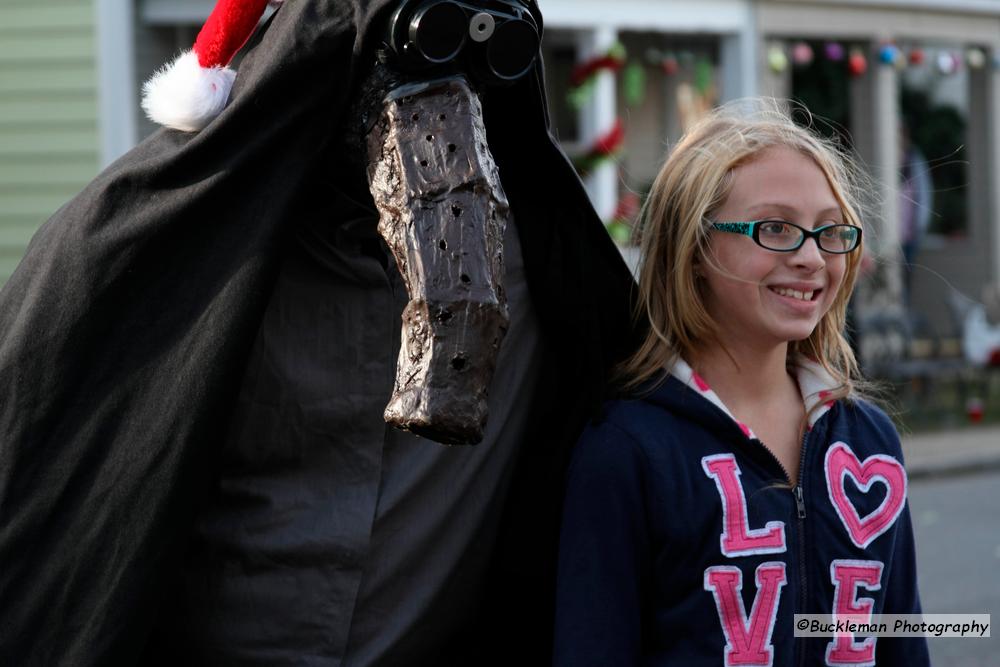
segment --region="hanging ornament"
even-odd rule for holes
[[[812,63],[814,56],[813,48],[805,41],[799,41],[793,45],[791,53],[792,53],[792,61],[796,66],[805,67]]]
[[[839,62],[843,60],[845,56],[844,48],[840,43],[831,41],[826,43],[824,46],[824,54],[827,60],[835,62]]]
[[[623,92],[626,105],[630,107],[636,107],[641,105],[644,99],[646,84],[646,78],[644,66],[637,62],[632,62],[626,66],[622,74],[622,78]]]
[[[879,60],[882,64],[889,65],[895,65],[897,57],[897,47],[891,43],[885,43],[879,47]]]
[[[664,73],[669,76],[676,74],[680,68],[680,64],[676,55],[669,51],[663,58],[660,65]]]
[[[909,64],[913,66],[920,66],[924,64],[925,60],[925,52],[920,47],[914,47],[909,51],[908,58]]]
[[[971,69],[979,70],[986,64],[986,57],[984,52],[978,48],[969,48],[966,53],[966,62]]]
[[[776,73],[780,73],[784,72],[788,65],[788,59],[783,49],[780,45],[772,45],[769,49],[767,55],[767,61],[771,70]]]
[[[694,71],[693,81],[695,88],[700,95],[705,96],[709,91],[712,85],[714,78],[714,69],[711,63],[707,58],[702,58],[695,64]]]
[[[853,48],[848,57],[847,66],[849,74],[854,77],[860,77],[866,73],[868,65],[867,60],[862,50],[858,48]]]
[[[938,54],[936,61],[937,68],[940,73],[944,75],[952,75],[957,69],[957,59],[949,51],[943,51]]]

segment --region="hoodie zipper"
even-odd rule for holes
[[[802,445],[800,449],[799,479],[791,489],[796,503],[797,519],[798,551],[797,555],[800,578],[799,585],[799,613],[806,613],[807,597],[806,554],[804,535],[806,511],[802,481],[804,476],[806,451],[806,447],[810,430],[807,426],[802,438]],[[753,438],[767,454],[778,465],[790,487],[792,484],[791,478],[787,470],[773,452],[758,438]],[[806,655],[803,642],[797,642],[796,649],[799,653],[798,665],[804,667]]]
[[[807,424],[802,440],[798,482],[794,490],[798,513],[798,549],[800,581],[800,604],[799,609],[800,613],[808,613],[806,606],[808,601],[807,588],[805,539],[804,533],[806,512],[804,499],[803,482],[805,470],[806,447],[810,430]],[[804,667],[806,657],[805,642],[797,642],[796,646],[799,651],[799,666]]]
[[[811,432],[808,422],[802,437],[802,443],[800,454],[799,480],[793,487],[790,475],[785,467],[770,449],[758,438],[749,438],[749,442],[755,442],[777,466],[790,486],[796,503],[798,535],[798,551],[797,555],[800,591],[798,608],[801,613],[807,613],[806,608],[808,601],[806,567],[806,554],[804,534],[805,528],[806,508],[802,480],[804,476],[808,437]],[[801,667],[805,667],[806,657],[805,642],[798,642],[795,647],[799,654],[799,658],[796,662]],[[714,411],[735,427],[734,418],[716,405],[709,403]],[[745,435],[740,429],[739,434],[746,439]]]

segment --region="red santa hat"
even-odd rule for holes
[[[152,121],[170,128],[191,132],[200,130],[219,114],[226,105],[236,74],[228,65],[252,34],[270,1],[268,0],[219,0],[198,35],[192,50],[184,52],[153,75],[143,86],[142,107]],[[270,0],[272,4],[279,4],[282,0]]]

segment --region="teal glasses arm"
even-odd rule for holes
[[[754,228],[760,221],[749,221],[747,222],[735,222],[713,223],[712,227],[721,231],[741,234],[752,237]]]

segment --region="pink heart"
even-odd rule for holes
[[[872,455],[861,462],[846,443],[836,441],[827,452],[824,464],[829,497],[855,545],[863,549],[880,535],[890,528],[902,510],[906,499],[907,477],[899,461],[887,455]],[[860,491],[867,493],[875,482],[881,482],[887,486],[886,496],[878,508],[863,518],[847,497],[844,486],[844,477],[849,474]]]

